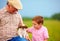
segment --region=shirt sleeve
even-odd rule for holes
[[[27,31],[28,32],[32,33],[33,29],[32,27],[30,28],[28,28]]]
[[[46,27],[44,30],[44,34],[42,35],[44,35],[44,39],[49,38],[48,31]]]
[[[20,18],[19,26],[24,26],[24,25],[21,15],[19,13],[19,18],[20,16],[19,20]]]

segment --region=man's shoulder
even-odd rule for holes
[[[19,12],[15,12],[18,13],[16,15],[20,17],[21,17],[21,14]]]
[[[6,10],[5,6],[4,8],[0,9],[0,13],[2,13],[6,11]]]
[[[0,13],[4,10],[2,9],[4,8],[0,9]]]

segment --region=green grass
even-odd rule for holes
[[[54,20],[45,20],[44,22],[44,26],[46,26],[48,30],[49,34],[49,41],[60,41],[60,21]],[[30,19],[31,20],[27,19],[25,21],[24,19],[24,23],[29,27],[32,26],[32,20]],[[30,38],[32,38],[32,36],[33,35],[29,34]]]

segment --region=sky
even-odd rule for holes
[[[23,9],[21,10],[19,10],[19,15],[20,13],[22,17],[33,17],[39,15],[45,17],[51,17],[53,14],[58,13],[60,12],[60,0],[21,0],[23,7]],[[0,9],[2,9],[5,5],[6,7],[6,4],[7,0],[0,0]]]

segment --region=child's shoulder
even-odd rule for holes
[[[44,30],[47,30],[47,27],[46,26],[42,26],[43,31]]]

